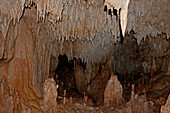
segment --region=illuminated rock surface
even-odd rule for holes
[[[56,69],[59,64],[59,55],[66,55],[68,59],[68,65],[63,68],[64,71],[59,70],[57,76],[62,79],[54,79],[59,85],[59,95],[66,89],[68,90],[68,98],[71,94],[73,89],[81,95],[85,92],[89,99],[91,99],[93,104],[97,106],[104,105],[104,91],[110,77],[114,72],[118,77],[118,79],[122,86],[123,90],[123,97],[125,101],[130,101],[131,84],[135,84],[135,93],[142,95],[146,93],[148,97],[151,96],[154,103],[155,98],[160,98],[160,102],[157,102],[158,106],[156,110],[160,109],[160,106],[165,102],[169,92],[169,81],[165,82],[169,79],[169,55],[170,51],[169,46],[169,36],[170,31],[169,24],[169,0],[151,0],[147,1],[143,0],[128,0],[124,1],[100,0],[0,0],[0,85],[1,90],[0,95],[0,112],[42,112],[41,106],[44,94],[43,95],[42,84],[50,77],[56,77]],[[118,11],[120,7],[122,9],[118,18],[114,15],[110,15],[104,9],[105,5],[109,7],[114,6]],[[92,110],[97,109],[97,108],[87,107]]]
[[[108,82],[108,83],[105,89],[104,96],[104,101],[105,105],[109,105],[111,106],[116,105],[120,105],[122,103],[123,99],[122,94],[123,96],[123,90],[121,85],[119,81],[118,80],[117,76],[116,75],[112,75],[109,81]]]
[[[168,100],[167,98],[166,104],[161,107],[161,113],[169,113],[170,111],[170,96],[168,96]]]
[[[53,78],[50,79],[48,79],[44,82],[43,87],[43,93],[44,91],[43,95],[44,94],[42,103],[42,107],[41,107],[43,112],[46,113],[46,112],[51,113],[56,113],[57,111],[57,100],[56,102],[57,98],[57,94],[58,95],[57,91],[58,85],[57,86]]]

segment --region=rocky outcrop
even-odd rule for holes
[[[13,88],[19,92],[20,101],[23,111],[28,105],[30,110],[30,106],[35,106],[31,109],[35,111],[35,109],[39,110],[40,109],[40,105],[39,101],[43,94],[42,93],[41,83],[46,79],[48,78],[47,72],[48,74],[49,72],[49,66],[47,66],[50,61],[46,60],[50,58],[50,47],[53,47],[51,46],[47,47],[48,43],[51,43],[49,42],[44,41],[40,40],[45,38],[43,37],[47,37],[47,35],[41,35],[45,32],[42,32],[36,35],[38,37],[42,37],[40,38],[35,38],[35,35],[33,32],[36,29],[41,26],[42,27],[38,29],[44,30],[43,29],[42,25],[38,25],[35,18],[33,18],[35,15],[32,14],[33,12],[26,10],[25,12],[28,16],[24,15],[20,22],[14,26],[12,22],[10,24],[6,38],[3,43],[4,43],[3,57],[1,58],[0,65],[0,79],[3,75],[6,79],[6,82],[9,87],[9,89],[13,89]],[[27,18],[33,17],[31,21]],[[42,58],[42,54],[46,55]],[[28,23],[32,22],[32,24],[28,24]],[[35,99],[37,101],[35,101],[31,99]],[[32,28],[36,28],[34,30]],[[44,76],[47,75],[46,77]]]
[[[142,96],[132,99],[128,102],[127,102],[125,106],[117,109],[114,111],[118,111],[120,113],[129,113],[138,112],[136,113],[140,112],[149,113],[154,113],[155,111],[155,107],[153,106],[153,102],[151,101],[147,102],[149,101],[146,101],[146,97],[142,95]]]

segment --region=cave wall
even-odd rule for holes
[[[166,34],[163,33],[155,37],[151,37],[147,36],[144,40],[144,37],[139,45],[137,43],[137,39],[135,36],[136,34],[132,31],[131,30],[130,34],[126,34],[125,37],[123,44],[117,44],[115,47],[115,54],[114,58],[116,67],[115,68],[115,73],[119,75],[120,75],[123,80],[121,81],[133,81],[138,79],[139,77],[143,75],[154,76],[154,74],[161,72],[167,72],[168,68],[169,58],[169,53],[170,51],[169,46],[170,42],[167,38]]]
[[[46,31],[47,27],[45,23],[39,24],[37,24],[36,18],[36,14],[35,10],[31,9],[30,10],[26,10],[24,15],[22,19],[14,26],[14,25],[11,20],[10,26],[9,26],[6,39],[4,41],[4,45],[3,56],[1,59],[0,78],[5,77],[5,81],[8,87],[8,91],[9,93],[12,89],[16,90],[13,92],[19,92],[19,96],[20,100],[18,101],[22,103],[23,104],[19,104],[21,108],[14,108],[20,111],[24,111],[26,108],[26,106],[33,106],[32,110],[39,110],[41,105],[40,106],[39,99],[40,101],[42,96],[41,83],[46,79],[48,78],[50,58],[51,50],[52,46],[51,46],[50,37],[47,41],[46,39],[50,36],[46,33],[51,33],[48,31]],[[14,101],[7,98],[5,99],[6,106],[10,106],[9,103]],[[41,29],[41,32],[39,33],[38,29]]]
[[[104,12],[104,4],[103,0],[68,0],[59,0],[52,3],[42,1],[38,2],[29,0],[18,0],[17,2],[10,0],[9,1],[1,0],[0,3],[0,58],[0,80],[4,75],[6,83],[9,87],[8,92],[13,88],[19,92],[21,107],[19,110],[24,110],[26,106],[34,106],[31,110],[40,110],[42,91],[41,85],[49,76],[49,71],[54,71],[57,65],[59,54],[66,54],[70,60],[74,57],[83,59],[87,64],[87,68],[83,79],[88,79],[80,89],[84,87],[87,93],[97,100],[98,99],[102,101],[105,86],[102,83],[106,84],[109,79],[110,75],[114,73],[114,55],[119,56],[126,56],[131,54],[131,48],[134,48],[138,46],[127,42],[122,46],[118,44],[114,46],[115,38],[114,40],[115,35],[120,33],[117,28],[118,24],[116,21],[116,16],[112,16],[108,15],[108,12]],[[154,56],[164,56],[164,54],[169,52],[169,33],[169,4],[168,0],[160,0],[156,2],[152,0],[147,1],[143,0],[131,0],[128,5],[127,25],[126,32],[128,35],[131,30],[135,31],[134,37],[136,38],[139,45],[143,37],[145,41],[148,34],[152,36],[147,39],[151,40],[147,46],[157,47],[160,43],[160,50],[152,49],[148,51],[154,51]],[[125,66],[123,67],[124,63],[116,64],[118,71],[121,74],[122,67],[131,70]],[[99,63],[103,65],[101,73],[98,73],[99,67]],[[94,95],[100,92],[100,87],[102,90],[100,95]],[[6,106],[8,106],[8,101],[13,101],[6,99]],[[122,61],[119,57],[115,57],[118,61]],[[134,55],[132,57],[132,62],[126,61],[132,64]],[[124,53],[127,48],[129,53]],[[160,38],[151,39],[158,36]],[[162,52],[163,48],[167,52]],[[153,44],[155,39],[156,45]],[[120,49],[122,53],[118,53]],[[168,60],[162,62],[170,62]],[[48,9],[44,6],[50,7]],[[137,61],[140,65],[142,63]],[[166,35],[162,34],[163,31]]]
[[[115,28],[112,26],[116,26],[116,21],[111,21],[116,19],[116,17],[108,15],[103,9],[103,1],[98,1],[97,3],[93,3],[90,1],[81,1],[77,3],[68,4],[68,6],[63,12],[62,21],[57,24],[58,33],[56,34],[59,38],[54,41],[53,46],[51,59],[50,72],[53,72],[53,77],[55,73],[54,73],[57,66],[58,58],[59,54],[66,54],[69,60],[74,58],[81,59],[86,63],[86,69],[84,70],[79,65],[75,66],[75,80],[79,91],[82,95],[85,91],[92,99],[102,102],[103,100],[104,89],[111,74],[112,74],[113,68],[112,68],[114,44],[114,38]],[[98,72],[102,66],[101,73]],[[95,94],[98,93],[98,95]]]
[[[169,33],[170,29],[169,24],[170,22],[169,17],[170,17],[169,13],[170,9],[169,7],[170,3],[168,1],[164,0],[160,0],[156,1],[152,0],[131,0],[129,4],[128,12],[128,16],[126,32],[130,32],[133,29],[136,33],[136,37],[138,41],[138,45],[142,39],[142,38],[146,38],[147,35],[151,35],[152,37],[156,37],[157,35],[162,33],[162,32],[167,34],[167,38],[169,38],[170,34]]]

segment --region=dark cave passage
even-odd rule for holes
[[[76,59],[74,56],[73,59],[69,60],[68,59],[67,55],[66,54],[62,55],[60,54],[58,57],[58,62],[57,66],[55,70],[55,74],[54,79],[59,86],[58,90],[59,96],[64,96],[64,90],[66,90],[66,97],[82,96],[82,94],[78,91],[76,82],[75,77],[75,64],[80,66],[84,69],[86,68],[86,64],[80,59]]]
[[[155,49],[155,46],[162,45],[165,43],[165,45],[169,43],[166,39],[166,35],[163,33],[154,38],[151,38],[152,41],[148,40],[148,36],[144,41],[144,38],[138,46],[137,41],[135,37],[135,32],[132,30],[130,33],[125,35],[125,39],[123,43],[119,43],[115,45],[115,53],[114,57],[115,63],[115,73],[118,77],[118,78],[122,85],[123,89],[123,96],[125,101],[129,101],[131,97],[131,88],[133,83],[135,86],[135,93],[138,95],[149,94],[149,92],[152,92],[153,82],[154,84],[153,79],[157,76],[162,75],[162,73],[166,73],[168,69],[168,64],[165,62],[169,62],[168,56],[168,48],[163,46],[159,49]],[[167,94],[163,95],[167,98]],[[159,56],[156,55],[159,53]],[[166,92],[167,93],[168,89]]]
[[[170,35],[169,6],[169,0],[151,0],[147,1],[141,0],[51,0],[0,0],[0,82],[0,113],[118,113],[170,113]]]
[[[161,47],[165,51],[164,53],[159,49],[154,49],[155,44],[158,45],[161,43],[170,43],[164,38],[164,34],[161,35],[155,38],[151,38],[151,41],[146,38],[146,40],[142,40],[138,46],[135,34],[132,30],[130,33],[125,35],[125,39],[122,43],[118,43],[114,45],[114,50],[112,54],[108,55],[110,56],[114,53],[114,57],[107,57],[103,62],[91,64],[84,62],[82,59],[73,57],[69,60],[66,54],[62,55],[61,54],[54,58],[52,57],[50,66],[53,66],[53,77],[59,86],[58,90],[59,96],[64,96],[64,90],[66,90],[66,97],[72,97],[79,98],[83,99],[83,93],[85,92],[89,99],[91,99],[95,106],[99,106],[103,105],[104,101],[104,92],[111,75],[117,75],[118,79],[122,85],[123,91],[123,98],[125,102],[129,102],[131,98],[132,84],[134,84],[135,94],[140,95],[151,94],[155,95],[151,89],[152,87],[152,77],[159,75],[159,73],[167,71],[167,66],[166,62],[168,61],[167,52],[167,47]],[[157,42],[159,39],[159,43],[155,43],[153,45],[152,41]],[[160,53],[161,56],[156,56],[157,53]],[[165,93],[165,97],[167,97],[167,89]],[[87,80],[87,76],[89,76],[90,80]],[[56,61],[52,59],[57,59]]]
[[[53,73],[51,69],[50,72],[50,77],[53,77],[57,85],[58,84],[59,86],[58,91],[58,95],[63,97],[64,95],[64,90],[66,90],[66,97],[70,97],[79,98],[83,99],[84,94],[84,92],[87,97],[88,95],[88,99],[91,99],[94,106],[95,105],[96,106],[103,105],[104,99],[104,94],[105,88],[109,79],[111,75],[111,69],[109,61],[107,61],[104,63],[95,64],[89,67],[89,63],[87,68],[87,63],[82,60],[83,59],[73,57],[72,59],[68,60],[68,58],[66,54],[62,55],[60,54],[58,57],[58,63],[53,59],[57,59],[52,57],[51,58],[51,67],[56,63],[57,63],[57,66],[55,66],[55,71],[53,68]],[[89,81],[87,81],[87,76],[90,77]]]

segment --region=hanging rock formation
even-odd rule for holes
[[[131,0],[105,0],[105,5],[107,5],[109,10],[110,8],[112,12],[113,10],[113,8],[117,10],[117,14],[121,13],[120,14],[121,19],[120,17],[120,19],[121,23],[120,21],[121,25],[123,34],[124,37],[126,30],[128,18],[128,9],[130,1]],[[121,8],[121,12],[119,12],[120,10]]]
[[[58,56],[65,53],[70,61],[74,57],[80,59],[86,64],[85,68],[77,66],[74,71],[75,79],[78,91],[81,93],[85,92],[90,97],[99,105],[104,102],[104,91],[110,77],[114,72],[118,75],[118,79],[121,84],[128,85],[124,82],[133,82],[142,76],[142,74],[150,74],[154,76],[157,72],[166,71],[169,64],[169,36],[170,31],[169,18],[169,0],[148,0],[128,0],[124,1],[116,0],[90,0],[1,0],[0,3],[0,80],[3,85],[0,86],[2,91],[0,93],[0,112],[9,112],[13,111],[24,112],[41,112],[41,102],[44,95],[41,84],[51,76],[51,77],[55,76],[54,73],[58,63]],[[104,11],[104,6],[106,5],[110,8],[114,7],[118,12],[121,7],[120,18],[120,22],[116,21],[116,16],[112,16]],[[124,41],[120,43],[120,32],[122,29]],[[115,37],[119,39],[115,45]],[[15,89],[14,93],[9,92]],[[123,96],[127,93],[124,90]],[[129,32],[133,30],[135,32]]]

